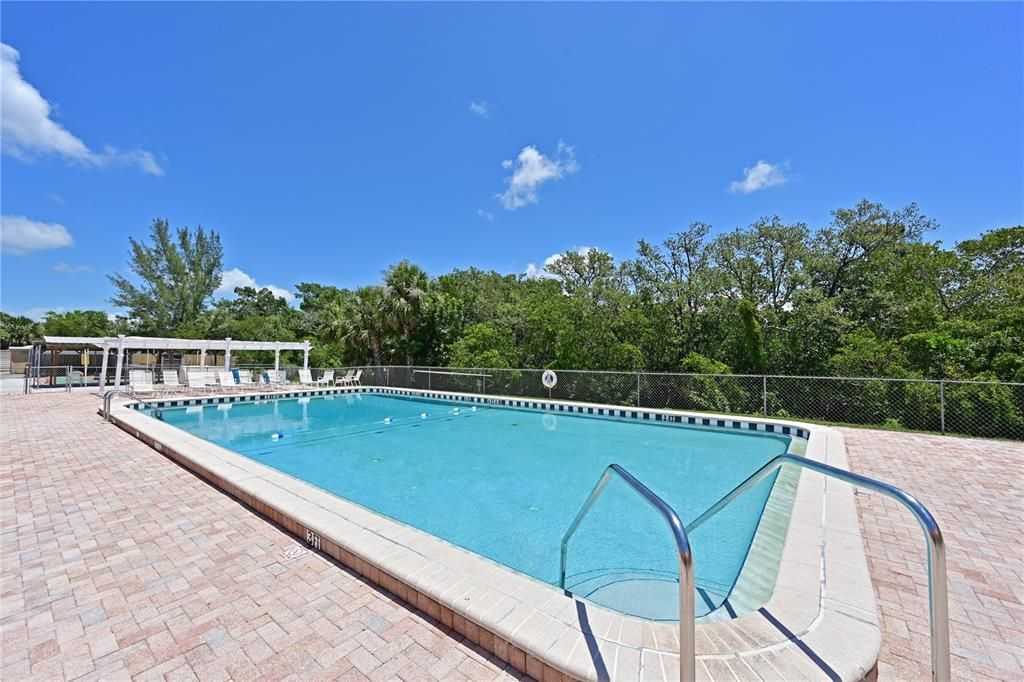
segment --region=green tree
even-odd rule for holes
[[[824,375],[831,371],[830,360],[838,351],[841,339],[854,327],[854,323],[841,311],[836,299],[827,297],[821,289],[814,287],[800,290],[794,297],[792,309],[780,322],[778,328],[767,340],[767,355],[771,360],[768,370],[773,373],[796,375]]]
[[[413,365],[416,349],[413,343],[413,334],[422,320],[424,302],[429,284],[429,276],[419,267],[406,259],[389,267],[384,274],[384,308],[389,324],[402,335],[400,341],[401,350],[405,356],[406,364]]]
[[[6,349],[12,346],[22,346],[30,344],[40,339],[42,332],[40,325],[26,316],[13,316],[6,313],[0,312],[0,347]]]
[[[636,370],[643,367],[644,359],[640,344],[647,331],[646,320],[633,304],[624,271],[616,266],[611,254],[595,249],[590,249],[583,252],[568,251],[545,266],[548,273],[557,277],[562,289],[564,305],[552,305],[562,316],[556,331],[553,366],[567,368],[587,366],[596,369]]]
[[[709,300],[723,287],[721,273],[715,268],[710,245],[707,238],[711,228],[707,223],[695,222],[686,229],[667,238],[659,245],[653,245],[643,240],[639,240],[636,258],[625,263],[624,270],[632,283],[638,302],[654,331],[647,345],[657,348],[647,356],[659,360],[665,367],[672,368],[681,362],[684,357],[700,348],[706,349],[709,329],[707,312]]]
[[[516,356],[512,337],[509,330],[497,328],[487,323],[478,323],[467,328],[464,335],[452,346],[450,362],[452,366],[468,368],[504,368],[516,366]]]
[[[329,305],[323,313],[321,330],[324,338],[341,343],[350,351],[358,363],[371,359],[374,365],[381,365],[384,361],[384,349],[387,320],[385,312],[385,297],[383,288],[379,286],[368,286],[357,289],[352,296],[342,300],[336,300]]]
[[[202,314],[197,321],[181,328],[183,332],[195,337],[216,338],[232,338],[238,340],[273,341],[293,341],[300,340],[297,330],[300,326],[301,313],[290,306],[285,300],[266,288],[239,287],[234,290],[235,298],[218,300],[213,307]],[[239,363],[270,363],[273,359],[273,353],[269,351],[238,351],[235,356]]]
[[[297,331],[304,337],[315,337],[322,325],[324,312],[332,305],[336,303],[342,303],[352,295],[350,291],[333,286],[309,282],[303,282],[296,285],[297,298],[299,302],[298,306],[300,313]],[[339,358],[337,361],[325,364],[342,364]]]
[[[763,373],[767,371],[767,363],[765,355],[765,345],[762,327],[757,317],[757,311],[754,304],[749,300],[743,299],[739,304],[738,308],[743,330],[743,337],[745,345],[743,356],[745,360],[744,369],[753,373]]]
[[[68,336],[103,337],[112,335],[116,327],[106,312],[92,310],[74,310],[66,312],[49,311],[44,318],[42,325],[45,334],[53,336]]]
[[[112,274],[108,276],[117,291],[110,302],[126,309],[141,333],[153,335],[172,335],[188,325],[194,324],[206,308],[221,280],[223,254],[219,236],[216,232],[204,230],[201,226],[193,231],[186,227],[178,228],[173,235],[168,220],[155,219],[150,228],[150,245],[130,237],[129,267],[137,279],[134,283],[122,274]]]
[[[948,330],[937,329],[931,331],[910,333],[904,336],[900,341],[909,365],[914,370],[929,378],[956,378],[965,376],[963,369],[969,365],[970,345],[966,340],[957,337]]]
[[[808,228],[802,223],[784,225],[778,216],[758,220],[747,229],[739,229],[716,238],[714,245],[715,263],[728,275],[727,288],[736,298],[750,301],[758,308],[781,312],[792,305],[794,295],[807,279],[803,265],[807,255]]]
[[[858,328],[841,338],[840,347],[830,361],[831,371],[835,376],[856,377],[903,377],[907,375],[904,356],[898,344],[879,338],[868,329]]]
[[[926,232],[936,228],[936,222],[922,214],[915,203],[898,210],[891,210],[880,204],[862,200],[853,208],[832,211],[833,220],[829,226],[819,231],[811,248],[811,275],[830,298],[847,292],[857,295],[872,281],[872,262],[877,255],[900,249],[906,244],[919,241]]]

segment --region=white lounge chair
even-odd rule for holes
[[[355,373],[355,370],[349,369],[344,376],[340,377],[335,380],[335,386],[341,386],[348,385],[351,381]]]
[[[186,370],[186,384],[189,390],[203,392],[207,391],[210,387],[207,383],[206,378],[206,371],[199,368],[190,368]]]
[[[264,380],[271,390],[277,390],[283,387],[285,383],[284,378],[285,372],[280,370],[268,370],[264,372]]]
[[[218,382],[220,387],[227,391],[234,391],[237,387],[235,381],[233,372],[229,370],[226,370],[218,372]]]
[[[314,382],[315,384],[320,385],[329,385],[333,384],[334,380],[334,375],[335,373],[333,369],[329,369],[324,371],[323,375]]]
[[[129,370],[129,389],[133,394],[140,393],[155,393],[156,390],[153,384],[152,373],[144,370]]]
[[[179,391],[185,388],[179,383],[177,372],[175,371],[164,371],[162,375],[162,392],[167,393],[171,393]]]
[[[355,386],[360,385],[361,377],[363,371],[360,369],[358,370],[350,370],[340,381],[340,385],[347,386]]]
[[[312,378],[311,370],[307,369],[299,369],[298,372],[299,379],[299,383],[304,386],[312,386],[316,384]]]
[[[239,380],[238,384],[241,389],[254,389],[260,387],[252,379],[252,374],[250,370],[243,369],[239,370]]]

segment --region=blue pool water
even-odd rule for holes
[[[626,468],[676,509],[686,524],[769,459],[787,450],[788,437],[719,429],[709,429],[486,406],[471,407],[465,403],[365,394],[163,409],[164,421],[364,506],[552,584],[558,584],[560,539],[606,466],[614,462]],[[677,619],[677,571],[673,542],[662,518],[620,480],[613,480],[570,543],[568,586],[576,593],[623,612],[654,619]],[[772,484],[773,478],[741,498],[692,535],[698,594],[698,615],[719,606],[737,579]]]

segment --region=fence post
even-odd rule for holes
[[[946,431],[945,426],[945,411],[944,388],[944,380],[939,380],[940,390],[940,430],[943,435]]]
[[[637,372],[637,408],[641,407],[641,376],[640,372]]]
[[[768,416],[768,412],[767,391],[767,375],[762,375],[763,383],[763,412],[764,416]]]

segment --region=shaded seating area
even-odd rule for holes
[[[34,381],[32,388],[48,388],[91,387],[101,394],[111,388],[122,388],[147,397],[179,393],[188,394],[252,391],[276,392],[292,385],[307,387],[360,386],[363,373],[361,369],[336,370],[332,369],[314,370],[309,367],[311,345],[309,341],[293,342],[166,338],[121,335],[114,337],[68,337],[44,336],[44,342],[33,347],[26,354],[29,359],[25,371]],[[273,369],[260,364],[247,365],[250,359],[233,354],[260,350],[266,354],[261,362],[269,364],[269,352],[273,352]],[[287,370],[282,369],[282,352],[292,352]],[[302,366],[296,369],[297,350],[302,352]],[[234,360],[241,362],[240,366],[232,367]],[[47,365],[59,361],[64,364]]]
[[[284,372],[280,370],[281,351],[303,351],[303,369],[308,372],[310,342],[245,341],[228,338],[220,340],[149,337],[119,335],[115,337],[88,339],[90,344],[101,349],[102,357],[98,385],[101,392],[107,387],[108,368],[113,353],[114,369],[112,386],[123,386],[124,370],[129,353],[141,351],[164,353],[193,353],[198,356],[196,365],[184,366],[185,387],[191,391],[204,391],[220,389],[232,390],[253,384],[242,379],[241,374],[248,372],[239,370],[239,380],[235,380],[232,364],[232,353],[246,351],[274,351],[274,369],[265,373],[269,375],[267,383],[276,388],[285,383]],[[150,383],[151,390],[157,391],[168,385],[167,377],[172,373],[164,368],[164,385]],[[216,357],[221,361],[214,365],[207,365],[208,356]],[[172,383],[175,389],[182,388],[176,378]]]

